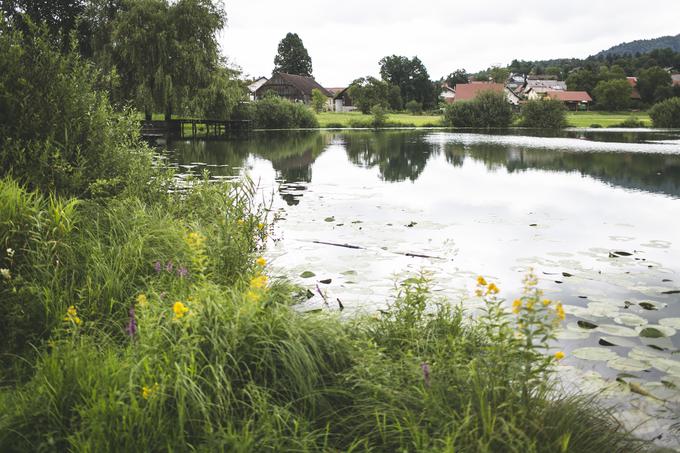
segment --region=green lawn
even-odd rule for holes
[[[635,117],[647,126],[651,126],[651,120],[646,112],[594,112],[569,112],[567,115],[567,120],[570,126],[579,127],[589,127],[594,124],[598,124],[603,127],[607,127],[619,124],[631,117]]]
[[[358,112],[341,113],[329,112],[317,114],[318,121],[321,127],[325,127],[341,125],[344,127],[350,127],[352,122],[361,122],[368,123],[372,120],[372,116]],[[438,115],[414,115],[403,113],[390,113],[387,118],[388,123],[397,123],[406,126],[414,126],[418,127],[433,126],[441,126],[442,117]]]

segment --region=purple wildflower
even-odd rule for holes
[[[177,275],[181,278],[183,278],[187,276],[188,274],[188,270],[186,267],[182,266],[177,269]]]
[[[430,368],[428,364],[424,362],[420,364],[423,374],[424,383],[426,387],[430,387]]]
[[[173,265],[172,261],[168,261],[165,268],[168,273],[171,273],[173,270]]]
[[[162,264],[158,259],[154,264],[154,270],[157,272],[155,273],[160,273],[162,269]]]
[[[129,320],[128,324],[126,328],[126,332],[130,337],[134,337],[136,335],[137,331],[137,326],[135,314],[134,306],[131,306],[129,310]]]

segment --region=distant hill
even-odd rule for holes
[[[595,56],[620,55],[626,54],[647,53],[657,49],[669,48],[676,52],[680,52],[680,34],[673,36],[663,36],[658,38],[633,41],[619,44],[596,54]]]

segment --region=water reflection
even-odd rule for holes
[[[176,142],[169,146],[176,154],[172,157],[180,164],[197,164],[208,169],[212,176],[228,176],[238,172],[250,155],[270,161],[279,179],[292,183],[311,181],[314,161],[333,144],[343,147],[351,163],[362,168],[376,168],[381,179],[388,182],[415,181],[420,177],[429,161],[442,153],[451,165],[461,167],[467,159],[484,163],[489,170],[505,169],[509,172],[536,170],[555,172],[576,172],[613,186],[680,197],[680,155],[609,151],[601,152],[591,150],[591,144],[598,142],[650,143],[646,149],[654,151],[654,142],[678,139],[679,134],[668,132],[600,132],[566,131],[554,134],[561,138],[579,138],[579,150],[566,150],[537,148],[501,143],[463,143],[441,138],[441,134],[418,131],[354,131],[350,132],[319,132],[257,133],[245,138],[223,141]],[[293,197],[285,189],[281,195],[290,204],[297,204],[297,197]]]

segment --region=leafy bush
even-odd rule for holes
[[[632,91],[632,87],[626,79],[615,79],[611,80],[605,80],[598,82],[593,91],[593,96],[596,102],[596,106],[600,109],[612,111],[624,110],[629,107],[631,101],[630,97]]]
[[[83,316],[93,321],[106,321],[106,329],[121,332],[130,301],[152,276],[162,276],[170,283],[176,282],[183,268],[189,273],[181,277],[192,281],[197,269],[185,240],[190,231],[199,231],[208,238],[204,264],[213,281],[228,284],[239,278],[247,269],[243,267],[256,245],[261,220],[257,208],[251,205],[252,187],[245,185],[215,185],[211,183],[199,183],[190,191],[167,196],[165,200],[149,205],[135,198],[110,201],[105,206],[95,203],[42,195],[37,192],[28,192],[10,180],[0,180],[0,267],[9,270],[11,277],[0,284],[0,296],[6,304],[0,315],[0,357],[6,358],[5,353],[29,352],[32,344],[40,344],[59,326],[69,305],[77,306]],[[154,268],[155,263],[162,267],[163,273]],[[13,250],[10,258],[7,249]]]
[[[476,98],[471,101],[466,101],[456,102],[445,107],[444,120],[445,124],[455,127],[472,127],[476,128],[507,127],[511,124],[513,115],[511,107],[504,93],[500,93],[487,90],[479,93]]]
[[[555,100],[544,100],[531,100],[522,106],[521,113],[521,122],[522,126],[528,127],[548,129],[558,129],[566,126],[566,109],[561,101]]]
[[[667,128],[680,128],[680,97],[674,97],[656,104],[650,109],[649,114],[652,120],[654,127]]]
[[[140,194],[151,177],[150,152],[137,141],[138,129],[132,114],[123,114],[114,112],[105,93],[96,91],[95,86],[99,77],[98,71],[91,65],[85,62],[73,51],[65,54],[51,48],[48,38],[37,31],[26,37],[10,29],[0,17],[0,166],[2,175],[10,175],[32,188],[87,197],[118,193],[133,185]]]
[[[373,117],[372,122],[372,127],[377,128],[384,127],[387,121],[387,113],[385,108],[381,105],[377,104],[372,107],[371,113]]]
[[[638,128],[643,127],[645,126],[644,122],[638,119],[635,115],[630,115],[627,119],[620,123],[610,126],[608,127],[617,128]]]
[[[253,118],[256,128],[269,129],[319,128],[318,120],[312,111],[304,104],[292,102],[274,95],[270,95],[253,103]]]
[[[410,112],[413,115],[418,115],[422,113],[422,104],[415,100],[410,100],[412,101],[407,102],[405,106],[406,110]]]

